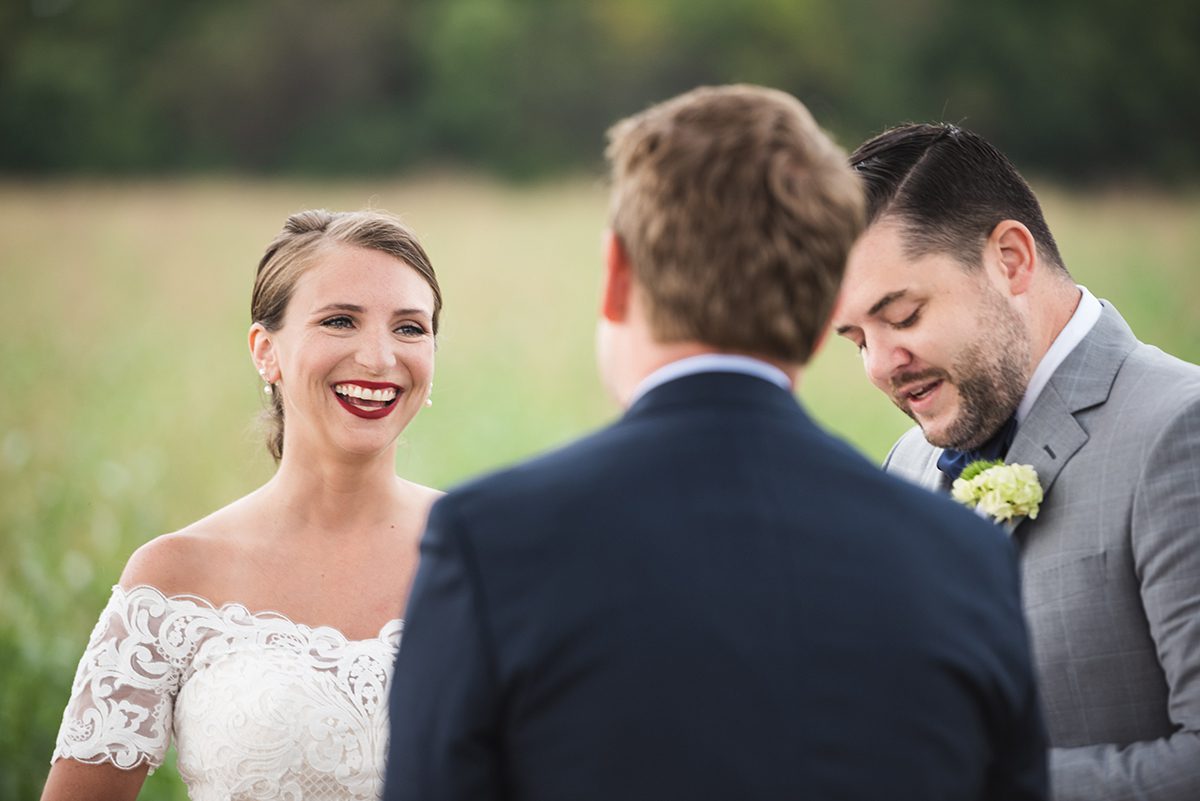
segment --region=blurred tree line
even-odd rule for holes
[[[1195,80],[1200,73],[1200,5],[1191,0],[1162,0],[1142,5],[1119,0],[1015,0],[1002,4],[970,4],[947,0],[740,0],[264,0],[173,0],[3,0],[0,4],[0,170],[9,174],[174,172],[213,169],[270,173],[347,174],[400,170],[417,163],[455,162],[523,176],[598,163],[606,126],[620,117],[697,84],[748,81],[776,86],[797,94],[847,147],[897,121],[940,119],[959,122],[990,136],[1023,167],[1060,178],[1189,181],[1200,173],[1200,111]]]

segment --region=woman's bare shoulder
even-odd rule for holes
[[[401,479],[408,499],[406,505],[413,520],[415,530],[418,534],[423,531],[430,511],[435,502],[442,498],[446,493],[440,490],[405,480]]]
[[[419,503],[423,505],[426,510],[435,502],[446,494],[444,491],[411,482],[408,482],[408,486]]]
[[[156,588],[166,595],[189,594],[207,597],[223,566],[237,557],[241,539],[238,535],[239,521],[245,518],[240,502],[235,502],[177,531],[160,535],[143,544],[131,555],[118,583],[126,589],[141,585],[148,585]]]

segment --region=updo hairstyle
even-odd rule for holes
[[[395,257],[419,273],[432,289],[434,297],[432,332],[437,335],[442,304],[441,291],[431,262],[415,234],[396,217],[382,211],[333,212],[320,209],[299,212],[290,216],[259,262],[251,300],[251,319],[272,333],[282,326],[286,310],[298,280],[316,261],[322,249],[330,245],[347,245],[379,251]],[[284,411],[282,393],[279,387],[275,387],[264,415],[268,450],[277,463],[282,458],[284,435]]]

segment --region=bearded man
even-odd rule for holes
[[[918,424],[895,444],[884,469],[941,492],[973,461],[997,459],[1035,467],[1044,495],[1039,514],[1010,527],[1021,556],[1024,597],[1051,747],[1052,795],[1059,801],[1200,799],[1200,368],[1138,341],[1115,308],[1071,280],[1034,193],[1006,158],[980,136],[952,125],[917,125],[892,129],[863,144],[851,157],[868,195],[868,228],[851,253],[835,330],[858,346],[869,379]]]

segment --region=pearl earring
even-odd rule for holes
[[[427,407],[432,407],[433,403],[431,396],[432,394],[433,386],[431,382],[424,405]]]
[[[269,396],[273,394],[273,387],[270,383],[266,383],[263,389],[264,393]]]

